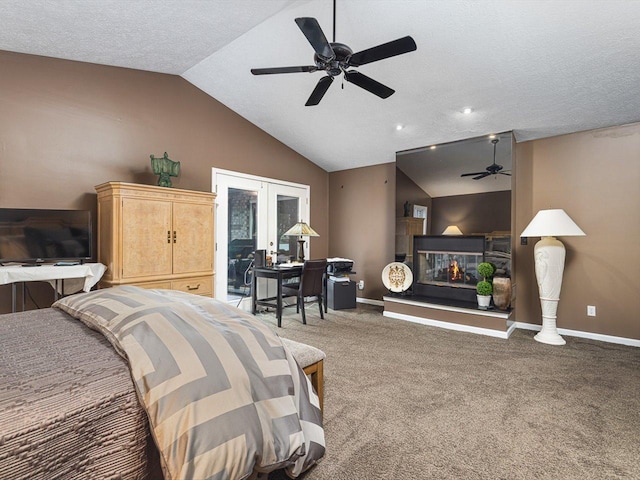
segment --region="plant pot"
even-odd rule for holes
[[[477,299],[478,305],[481,308],[488,308],[490,305],[491,299],[491,295],[477,295]]]
[[[502,310],[506,310],[509,308],[511,301],[511,278],[506,278],[498,277],[493,279],[493,300],[494,304],[498,309]]]

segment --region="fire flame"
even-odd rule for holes
[[[462,273],[459,267],[458,268],[458,264],[457,260],[455,260],[451,263],[450,267],[451,277],[451,281],[461,280],[462,278]]]

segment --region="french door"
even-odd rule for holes
[[[247,272],[256,249],[265,249],[268,255],[277,255],[279,261],[296,258],[297,238],[282,235],[298,221],[309,222],[309,186],[280,181],[272,179],[218,169],[213,169],[212,184],[216,194],[216,254],[215,297],[222,300],[232,301],[249,294],[251,277]]]

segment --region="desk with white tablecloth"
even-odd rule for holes
[[[17,284],[22,283],[22,302],[23,310],[25,305],[24,288],[24,282],[45,281],[50,283],[54,289],[54,300],[58,300],[58,294],[71,294],[82,290],[86,292],[90,291],[92,287],[96,285],[106,270],[106,266],[100,263],[87,263],[75,265],[64,265],[44,264],[26,267],[18,265],[0,266],[0,285],[12,284],[12,312],[16,312],[16,302]]]

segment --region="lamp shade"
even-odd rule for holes
[[[563,209],[551,209],[547,210],[540,210],[525,229],[520,236],[523,237],[545,237],[568,236],[585,236],[586,234],[578,226],[567,214]]]
[[[317,237],[320,235],[312,229],[309,225],[302,221],[297,223],[284,233],[283,235],[290,236],[313,236]]]
[[[443,231],[442,235],[463,235],[463,234],[459,228],[455,225],[450,225]]]

